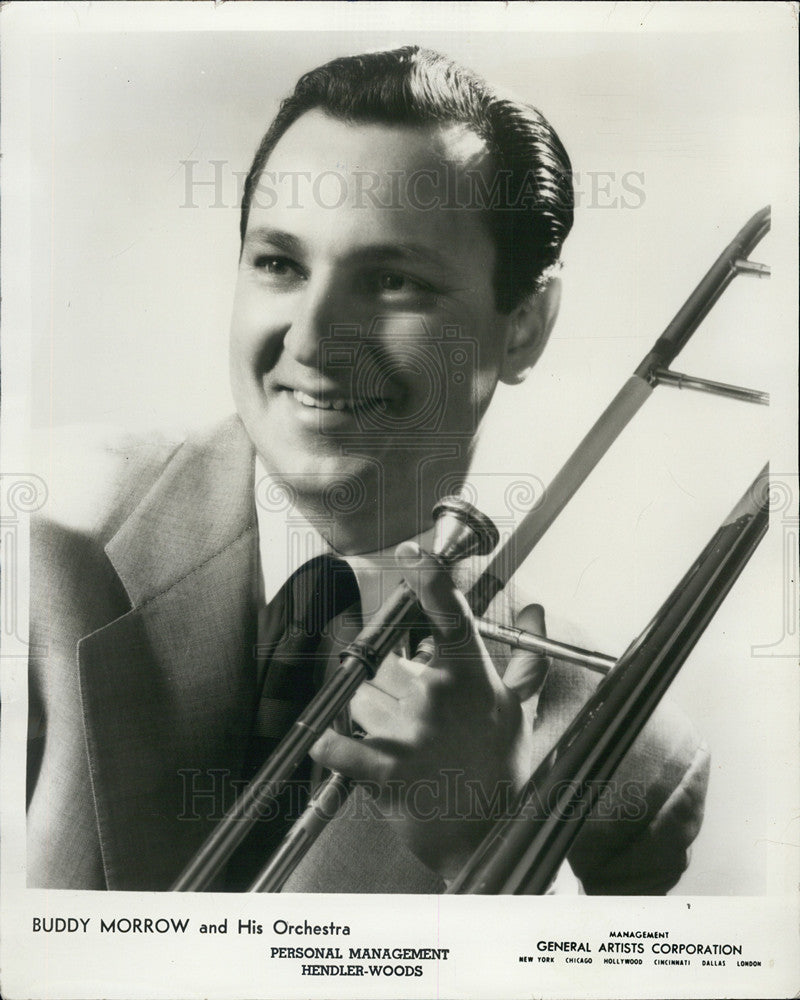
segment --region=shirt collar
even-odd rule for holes
[[[309,560],[319,555],[330,554],[347,561],[355,575],[359,586],[364,621],[368,621],[399,583],[402,576],[394,561],[396,543],[380,551],[346,556],[336,552],[323,536],[317,526],[306,518],[291,502],[288,491],[267,472],[257,455],[255,465],[255,480],[254,487],[258,534],[260,572],[263,600],[269,603],[293,573]],[[424,548],[429,547],[433,532],[432,527],[412,538]]]

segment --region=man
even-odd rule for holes
[[[361,615],[367,620],[402,575],[417,592],[435,642],[431,661],[394,654],[352,700],[351,713],[364,738],[329,730],[312,750],[317,764],[347,773],[360,786],[287,883],[287,889],[310,891],[439,891],[464,863],[492,821],[494,793],[517,791],[592,688],[581,670],[485,647],[451,578],[426,554],[434,500],[458,487],[469,471],[477,430],[498,383],[522,383],[546,344],[558,310],[557,258],[573,219],[569,160],[555,132],[536,110],[497,95],[484,82],[434,53],[407,48],[337,60],[304,76],[264,137],[246,182],[241,219],[242,248],[231,331],[231,377],[238,417],[207,435],[181,444],[120,445],[95,468],[91,509],[62,514],[68,490],[54,483],[47,516],[34,535],[28,878],[31,885],[134,889],[168,889],[210,829],[233,782],[244,774],[256,739],[277,740],[301,707],[275,680],[276,621],[290,584],[312,555],[334,552],[355,571]],[[589,821],[568,859],[588,892],[665,892],[678,880],[702,814],[708,757],[683,719],[666,710],[643,733],[600,814]],[[406,791],[423,788],[441,806],[443,789],[456,789],[445,810],[411,809]],[[269,511],[274,486],[292,499],[287,537],[285,510]],[[541,632],[542,610],[531,606],[517,622]],[[401,542],[397,565],[387,569],[387,558]],[[290,690],[308,681],[288,672]]]

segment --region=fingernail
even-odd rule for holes
[[[397,548],[395,554],[398,561],[406,568],[412,568],[419,565],[422,561],[423,555],[421,550],[417,543],[410,541],[402,542]]]
[[[436,647],[432,638],[428,637],[421,640],[415,653],[414,660],[421,663],[428,664],[432,662],[436,654]]]

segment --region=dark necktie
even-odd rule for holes
[[[327,652],[319,653],[320,640],[329,632],[330,623],[345,611],[356,621],[360,621],[360,598],[355,576],[347,563],[330,555],[315,557],[299,568],[283,586],[272,602],[260,612],[259,637],[260,698],[256,707],[242,778],[249,781],[277,746],[294,721],[322,684],[328,659]],[[241,892],[248,887],[293,821],[298,817],[308,797],[312,763],[307,759],[296,771],[286,790],[273,804],[268,817],[259,821],[229,863],[226,888]]]

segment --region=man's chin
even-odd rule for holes
[[[376,495],[376,485],[380,478],[380,463],[360,456],[350,458],[338,456],[288,454],[284,456],[265,455],[259,451],[264,468],[278,487],[283,489],[291,500],[302,507],[333,516],[352,515],[366,510],[370,497]]]

